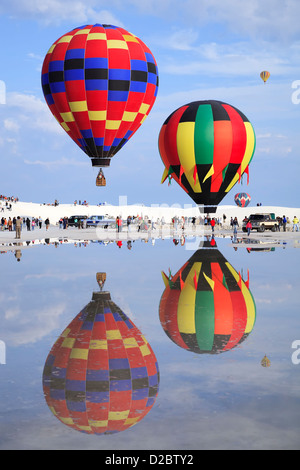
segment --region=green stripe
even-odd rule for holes
[[[199,291],[196,293],[195,312],[195,326],[196,332],[197,342],[201,351],[211,351],[213,347],[214,337],[215,324],[214,311],[214,296],[212,291]]]
[[[214,144],[214,123],[212,110],[210,104],[205,104],[198,107],[195,123],[194,143],[195,149],[195,158],[197,164],[213,164]]]

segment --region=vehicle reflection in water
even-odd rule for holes
[[[53,346],[46,360],[43,373],[43,388],[46,401],[51,411],[61,422],[74,429],[89,434],[110,434],[123,431],[141,421],[154,405],[158,393],[159,383],[159,370],[157,360],[150,345],[136,326],[112,300],[109,292],[103,290],[107,273],[97,273],[96,278],[101,291],[93,293],[92,300],[88,303],[63,332]]]
[[[197,353],[218,354],[232,349],[244,341],[253,329],[256,317],[256,308],[254,300],[249,288],[249,272],[247,281],[243,280],[241,276],[225,258],[218,249],[213,238],[211,241],[205,241],[203,247],[197,250],[193,255],[174,276],[163,274],[165,289],[160,300],[159,311],[160,322],[167,336],[181,348]]]

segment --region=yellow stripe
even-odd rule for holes
[[[86,111],[88,110],[87,106],[87,102],[85,101],[77,101],[73,102],[69,102],[69,105],[72,112],[79,112]]]
[[[125,35],[123,36],[125,41],[130,42],[135,42],[139,43],[139,42],[136,37],[135,37],[131,35]]]
[[[110,49],[121,49],[128,50],[128,47],[126,42],[121,40],[107,40],[107,48]]]
[[[208,283],[212,290],[213,292],[214,288],[215,282],[210,278],[203,272],[204,277]]]
[[[245,330],[245,333],[250,333],[254,327],[256,315],[256,309],[254,301],[252,295],[249,290],[246,286],[243,280],[242,280],[241,284],[242,286],[241,290],[246,304],[247,314],[247,322]],[[239,280],[239,275],[230,264],[231,263],[226,262],[226,265],[232,274],[236,281],[237,283]]]
[[[196,180],[196,184],[194,184],[194,178],[193,178],[195,163],[194,136],[195,122],[184,122],[179,124],[177,131],[177,147],[179,158],[181,164],[184,169],[184,173],[187,178],[189,183],[195,192],[201,192],[201,188],[198,180]]]
[[[107,427],[108,423],[108,420],[89,420],[90,426],[99,428],[102,427]]]
[[[78,359],[87,360],[88,356],[88,354],[89,350],[87,349],[73,348],[71,352],[70,357],[72,359]]]
[[[124,423],[124,425],[128,425],[131,426],[137,423],[141,418],[142,417],[138,416],[136,417],[128,418]]]
[[[206,180],[207,179],[214,174],[214,168],[212,164],[211,167],[206,175],[203,180],[203,184]]]
[[[103,350],[107,350],[107,340],[91,340],[90,343],[89,348],[94,350],[94,349],[98,350],[99,349]]]
[[[48,51],[47,54],[52,53],[54,49],[56,46],[56,44],[53,44]]]
[[[245,125],[246,135],[246,147],[243,159],[241,163],[241,175],[243,174],[245,170],[252,158],[255,147],[255,136],[253,128],[250,122],[245,122],[244,125]],[[225,192],[229,192],[232,187],[236,184],[239,179],[239,177],[238,172],[234,177],[233,179],[226,189]]]
[[[136,347],[138,347],[137,340],[136,342],[135,338],[131,337],[132,338],[125,338],[123,342],[124,346],[126,349]]]
[[[136,112],[132,112],[124,111],[122,119],[122,121],[129,122],[133,122],[135,119],[137,115],[137,113]]]
[[[108,111],[105,110],[101,111],[88,111],[89,119],[92,121],[104,121],[106,120],[107,112]]]
[[[74,36],[76,35],[80,35],[89,34],[89,33],[91,29],[92,28],[88,29],[84,28],[86,29],[81,29],[76,32]]]
[[[66,328],[60,336],[63,337],[67,337],[71,330],[69,329],[71,328]]]
[[[74,345],[75,341],[75,338],[65,338],[63,342],[62,343],[61,347],[68,348],[72,349]]]
[[[119,330],[107,330],[106,334],[107,340],[109,340],[122,339],[122,338],[121,334]]]
[[[69,132],[70,130],[69,126],[64,122],[60,123],[63,128],[66,132]]]
[[[150,105],[145,103],[142,103],[139,110],[139,113],[144,114],[146,114],[149,109]]]
[[[117,412],[110,411],[108,416],[108,420],[113,420],[111,421],[119,420],[123,420],[127,418],[129,414],[129,410],[124,410],[126,411],[115,411]]]
[[[74,423],[79,430],[86,431],[92,431],[91,427],[89,426],[78,425]]]
[[[194,276],[196,270],[197,277],[198,279],[201,268],[202,263],[200,262],[194,263],[194,264],[187,277],[179,298],[177,310],[178,327],[180,332],[185,333],[195,333],[195,310],[196,290],[194,284]]]
[[[64,36],[58,40],[57,44],[62,43],[69,43],[73,37],[73,35],[66,35]]]
[[[105,124],[105,129],[113,130],[117,130],[119,128],[121,121],[111,120],[107,120]]]
[[[106,40],[106,38],[107,38],[105,33],[90,33],[87,38],[87,40]]]
[[[74,425],[74,420],[73,422],[72,418],[68,418],[60,417],[59,415],[59,419],[64,423],[68,425]]]
[[[147,344],[142,345],[144,346],[140,346],[140,350],[143,356],[146,356],[151,354],[149,349],[147,345]]]
[[[65,113],[60,113],[61,117],[62,118],[64,122],[71,122],[75,121],[73,116],[72,112],[67,112]]]

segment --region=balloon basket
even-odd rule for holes
[[[96,179],[96,186],[101,187],[106,186],[106,180],[103,173],[102,169],[100,169]]]

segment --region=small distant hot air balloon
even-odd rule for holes
[[[266,355],[265,355],[261,361],[262,368],[263,367],[269,367],[271,366],[271,362]]]
[[[121,27],[110,25],[95,24],[78,27],[60,37],[50,48],[45,57],[42,69],[42,88],[48,107],[61,126],[82,150],[89,156],[93,167],[108,167],[112,158],[128,141],[141,125],[151,110],[156,98],[158,87],[158,73],[155,59],[149,48],[137,37]],[[96,186],[105,186],[106,182],[101,168],[96,181]]]
[[[265,84],[266,82],[270,76],[270,72],[266,71],[262,71],[260,74],[261,79],[264,81]]]
[[[91,301],[75,318],[59,337],[53,346],[46,360],[43,373],[43,388],[46,401],[53,414],[64,424],[76,430],[90,434],[109,434],[123,431],[141,421],[151,409],[157,397],[159,384],[159,371],[156,357],[150,345],[139,330],[111,299],[109,292],[94,292]],[[105,278],[104,273],[98,273],[97,280],[102,289]]]
[[[238,193],[234,196],[234,200],[236,204],[240,207],[247,207],[249,204],[251,200],[251,198],[249,194],[247,193],[241,192],[243,193]]]
[[[256,312],[255,302],[249,289],[249,278],[246,282],[241,277],[224,257],[216,247],[212,248],[211,242],[205,242],[204,248],[197,250],[182,268],[173,276],[162,275],[166,286],[160,301],[159,314],[161,324],[168,337],[181,348],[200,354],[219,354],[232,349],[243,342],[251,332],[255,324]]]
[[[249,174],[248,166],[254,154],[255,146],[255,134],[252,125],[242,112],[230,105],[219,101],[209,100],[211,101],[196,101],[182,106],[173,112],[165,121],[160,131],[158,144],[161,158],[165,166],[162,182],[171,176],[191,198],[198,205],[203,206],[204,212],[216,212],[216,207],[235,184],[240,180],[243,173]]]

